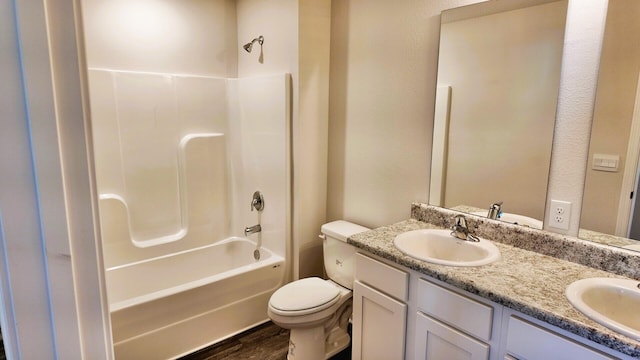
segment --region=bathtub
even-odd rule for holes
[[[261,247],[259,260],[254,259],[255,242],[244,238],[232,237],[213,244],[147,260],[106,269],[106,281],[116,359],[167,359],[176,358],[229,337],[268,320],[267,305],[270,295],[283,284],[285,276],[284,258]]]

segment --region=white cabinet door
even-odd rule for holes
[[[353,307],[353,326],[352,359],[357,360],[377,360],[404,359],[404,341],[405,337],[407,305],[355,280],[354,284]]]
[[[442,359],[453,360],[485,360],[489,358],[490,346],[421,313],[417,313],[416,324],[415,353],[415,359],[438,360]]]

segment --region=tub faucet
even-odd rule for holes
[[[244,231],[245,236],[256,233],[261,232],[261,225],[259,224],[256,225],[248,227],[245,228]]]
[[[451,235],[456,238],[467,241],[479,242],[479,238],[472,234],[471,234],[466,222],[466,218],[462,215],[456,215],[454,219],[455,222],[453,226],[451,226],[451,231],[452,229]]]
[[[487,218],[492,219],[498,219],[501,215],[502,214],[501,207],[503,203],[501,200],[500,202],[494,203],[490,206],[488,213]]]

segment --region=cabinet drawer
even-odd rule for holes
[[[401,301],[406,301],[408,296],[408,273],[395,268],[361,254],[357,252],[356,257],[356,265],[355,278],[360,281],[386,293],[387,294]]]
[[[491,335],[493,315],[493,307],[479,302],[451,291],[428,281],[420,278],[418,292],[418,309],[423,312],[480,339],[487,341],[491,340]]]
[[[518,358],[529,359],[569,359],[594,360],[615,359],[600,352],[585,346],[574,341],[513,316],[509,318],[506,349],[508,353]]]

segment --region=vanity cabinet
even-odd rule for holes
[[[417,311],[414,336],[415,359],[461,359],[530,360],[535,359],[556,360],[577,359],[584,360],[629,359],[631,358],[596,344],[589,345],[585,339],[516,311],[412,271],[411,276],[419,276],[416,294],[417,301],[416,305]],[[410,293],[414,293],[415,282],[411,282]]]
[[[381,360],[404,358],[406,326],[408,287],[408,273],[358,253],[356,259],[355,279],[353,293],[352,359]]]
[[[394,359],[421,360],[425,359],[470,360],[531,360],[535,359],[556,360],[574,359],[587,360],[621,359],[630,360],[631,357],[539,320],[413,270],[398,266],[387,260],[359,253],[356,257],[353,303],[353,322],[352,353],[353,359]]]
[[[485,360],[489,359],[491,343],[498,343],[493,336],[495,308],[492,304],[479,301],[446,288],[426,279],[420,278],[417,284],[417,307],[414,338],[415,358],[420,359]]]
[[[534,323],[515,312],[505,313],[505,359],[545,359],[549,360],[558,359],[603,360],[619,359],[617,358],[598,351],[553,331],[550,326],[546,326]]]

